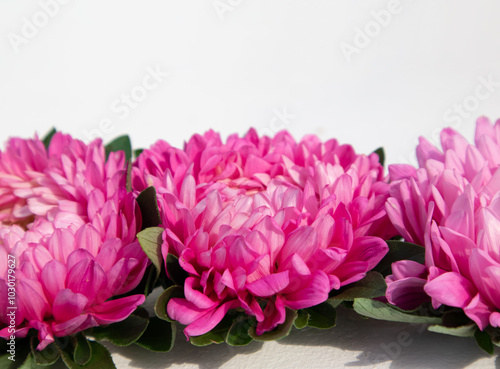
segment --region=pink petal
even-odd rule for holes
[[[355,282],[365,277],[366,273],[369,269],[369,265],[368,262],[362,261],[356,261],[350,262],[340,265],[337,269],[334,270],[334,274],[338,277],[341,282],[342,286]]]
[[[281,262],[286,261],[288,257],[296,253],[300,256],[306,261],[308,260],[311,255],[315,252],[318,246],[317,235],[313,227],[304,226],[297,229],[290,234],[286,242],[281,251],[280,258]]]
[[[487,136],[482,136],[479,140],[479,142],[477,146],[484,158],[488,160],[490,167],[497,168],[500,164],[500,147],[491,137]]]
[[[388,167],[389,171],[389,175],[391,179],[391,181],[395,181],[405,179],[412,178],[416,178],[416,170],[413,166],[406,164],[393,164]]]
[[[468,305],[464,307],[464,311],[466,315],[476,323],[481,330],[484,330],[487,326],[489,322],[490,316],[492,312],[492,308],[483,299],[479,293],[473,297]]]
[[[469,263],[471,276],[474,283],[484,299],[487,301],[496,306],[500,306],[500,264],[495,260],[489,256],[487,252],[479,249],[474,249],[471,253]]]
[[[205,314],[201,316],[186,327],[184,331],[186,337],[193,336],[197,336],[206,333],[215,327],[224,317],[228,310],[235,308],[239,306],[239,300],[233,300],[223,304],[217,308],[209,309]]]
[[[252,175],[257,173],[268,172],[271,167],[271,164],[267,162],[267,161],[252,154],[250,155],[249,155],[246,161],[244,169],[244,172],[247,177],[251,177]]]
[[[435,301],[441,304],[456,307],[463,308],[468,305],[476,293],[476,290],[472,283],[459,274],[454,272],[447,272],[429,281],[424,288],[425,292]]]
[[[17,295],[20,301],[26,319],[33,320],[43,321],[46,316],[47,315],[51,314],[51,309],[46,298],[41,285],[38,281],[27,279],[20,279],[16,287],[17,289]]]
[[[82,313],[88,303],[88,299],[83,295],[79,293],[74,293],[69,289],[61,289],[57,295],[54,300],[53,307],[53,315],[56,322],[63,322],[74,318]]]
[[[460,233],[453,230],[445,227],[441,227],[440,230],[443,238],[448,245],[454,245],[450,249],[453,254],[453,258],[458,266],[459,270],[453,270],[458,272],[468,278],[471,276],[469,269],[469,260],[472,250],[476,249],[477,245],[469,238]]]
[[[78,230],[75,236],[75,241],[79,248],[87,250],[95,257],[98,253],[100,247],[102,243],[100,234],[94,227],[89,224],[86,224]]]
[[[414,309],[421,305],[423,302],[430,301],[429,296],[424,291],[424,287],[427,281],[428,280],[416,277],[409,277],[401,279],[392,282],[387,280],[387,286],[386,297],[388,302],[403,309],[409,310]]]
[[[261,335],[264,333],[272,330],[280,324],[284,323],[286,316],[286,312],[283,298],[279,294],[274,301],[272,300],[268,301],[265,309],[263,314],[265,319],[257,324],[256,331],[256,335]]]
[[[262,233],[267,240],[270,247],[270,249],[272,260],[274,260],[279,252],[283,246],[285,242],[285,236],[283,232],[274,219],[268,216],[266,216],[256,225],[254,229]]]
[[[192,303],[197,307],[201,309],[208,309],[214,307],[218,302],[211,299],[205,295],[201,292],[195,289],[197,284],[199,284],[194,277],[188,277],[185,281],[184,288],[185,298]]]
[[[416,149],[418,162],[420,167],[425,167],[425,164],[428,160],[433,159],[437,161],[444,162],[444,154],[440,151],[426,139],[420,136],[419,140],[419,144]],[[391,176],[392,178],[392,173]]]
[[[99,325],[93,318],[90,314],[84,314],[63,322],[61,323],[53,323],[51,328],[54,333],[54,335],[59,336],[67,336]]]
[[[195,199],[196,201],[196,183],[194,177],[191,175],[187,175],[184,179],[180,191],[180,195],[179,199],[188,209],[192,209],[196,204]]]
[[[287,306],[293,309],[300,309],[317,305],[327,300],[330,289],[330,282],[328,276],[322,271],[317,271],[312,276],[308,286],[292,293],[288,293],[285,297],[286,303]],[[294,283],[294,280],[289,283]]]
[[[474,203],[475,195],[470,185],[468,185],[463,192],[455,201],[451,209],[451,214],[446,219],[444,225],[448,228],[460,233],[471,239],[475,239],[474,212]]]
[[[140,267],[138,259],[120,259],[107,273],[107,278],[109,293],[113,295],[119,295],[128,292],[138,284],[142,275],[142,271],[147,264],[143,263],[143,268]],[[109,296],[104,296],[103,300],[109,298]]]
[[[409,233],[410,226],[406,224],[406,221],[402,206],[396,198],[392,197],[387,200],[385,205],[387,214],[392,223],[397,230],[400,235],[408,242],[418,242],[418,239],[414,241],[414,237]]]
[[[489,319],[490,324],[494,327],[499,327],[500,325],[500,313],[498,312],[492,312]]]
[[[48,247],[50,252],[56,260],[57,260],[65,264],[69,254],[75,250],[74,235],[67,229],[63,229],[59,228],[54,231],[52,236],[49,241]]]
[[[425,279],[427,275],[427,270],[426,266],[416,262],[409,260],[403,260],[392,263],[393,279],[401,279],[409,277],[415,277]]]
[[[442,130],[440,135],[441,139],[441,143],[444,151],[451,150],[457,153],[461,161],[465,162],[466,151],[469,144],[465,138],[460,134],[451,128],[446,128]]]
[[[188,325],[190,324],[201,316],[206,313],[206,309],[201,309],[197,307],[192,303],[183,298],[172,298],[167,305],[167,313],[170,319],[177,321],[184,325]]]
[[[133,295],[113,300],[107,301],[98,305],[92,306],[88,311],[99,324],[108,324],[124,320],[140,305],[144,303],[145,299],[145,295]]]
[[[347,256],[346,261],[364,261],[368,262],[368,269],[373,269],[383,258],[389,250],[387,243],[380,238],[376,237],[368,236],[363,237],[358,237],[354,239],[352,247]]]
[[[66,268],[64,264],[57,260],[52,260],[46,264],[41,273],[41,280],[44,286],[45,290],[52,301],[54,300],[60,291],[66,288],[65,284],[66,278]]]
[[[486,117],[483,116],[478,118],[476,122],[475,141],[476,146],[479,146],[479,142],[483,135],[484,136],[488,136],[492,138],[495,138],[495,132],[490,120]]]
[[[93,260],[83,259],[75,265],[68,271],[66,283],[67,288],[71,289],[74,293],[80,293],[87,297],[89,301],[93,301],[99,298],[101,291],[104,292],[107,285],[107,279],[106,274],[100,265]]]
[[[246,285],[246,287],[253,295],[261,297],[267,297],[272,296],[278,293],[288,286],[289,282],[289,275],[288,271],[283,271],[285,272],[271,274],[263,277],[253,282]]]
[[[33,328],[38,331],[38,338],[40,342],[37,346],[37,350],[42,350],[45,348],[54,341],[54,333],[51,328],[49,323],[45,322],[32,321],[31,324],[32,328]]]
[[[227,249],[229,262],[232,267],[236,268],[240,266],[244,268],[253,262],[259,255],[248,246],[244,238],[240,236],[235,236],[237,237],[226,238],[228,245],[228,249]]]

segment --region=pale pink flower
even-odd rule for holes
[[[475,145],[470,144],[459,134],[451,129],[443,130],[441,134],[443,153],[422,138],[417,150],[420,169],[400,165],[388,168],[392,177],[391,194],[386,206],[389,217],[405,240],[425,246],[425,266],[411,261],[403,261],[393,264],[393,275],[387,277],[387,297],[389,302],[404,308],[412,308],[427,300],[431,300],[435,309],[442,304],[460,308],[483,330],[488,324],[498,327],[500,323],[500,297],[498,293],[500,270],[500,254],[497,246],[500,233],[499,203],[500,183],[500,120],[494,126],[485,118],[480,118],[477,123]]]
[[[138,285],[143,276],[148,260],[135,238],[138,226],[135,200],[133,195],[116,196],[107,200],[102,199],[100,190],[95,190],[89,194],[89,215],[92,219],[92,223],[86,223],[77,215],[61,211],[56,214],[52,223],[39,217],[26,232],[16,225],[2,228],[0,232],[0,247],[2,266],[6,265],[6,254],[14,254],[17,260],[16,277],[17,281],[16,292],[18,335],[25,335],[30,328],[37,330],[40,343],[37,348],[41,350],[53,341],[55,337],[67,336],[92,327],[120,321],[129,316],[145,299],[144,295],[133,295],[116,299],[109,299],[128,292]],[[0,335],[5,338],[9,336],[7,324],[2,318],[2,329]],[[0,270],[2,272],[0,284],[3,288],[7,279],[5,270]],[[2,290],[2,301],[6,301],[7,297]]]
[[[0,224],[27,224],[33,221],[34,216],[41,217],[51,220],[58,211],[67,211],[81,216],[84,220],[88,219],[88,199],[92,191],[98,189],[106,199],[113,196],[115,191],[125,191],[125,157],[123,151],[111,153],[106,160],[105,149],[100,140],[95,140],[88,145],[61,133],[56,133],[52,138],[47,150],[37,137],[27,140],[16,138],[10,140],[5,151],[0,153]]]
[[[161,141],[141,154],[134,166],[132,181],[134,189],[141,190],[150,185],[156,186],[164,228],[162,251],[165,259],[169,253],[179,257],[180,264],[189,275],[184,284],[185,298],[171,299],[166,309],[170,317],[186,325],[185,334],[189,336],[201,335],[215,327],[230,309],[240,308],[258,320],[257,334],[266,333],[285,321],[285,308],[298,309],[314,306],[326,300],[330,291],[363,278],[385,255],[388,247],[382,238],[394,232],[386,217],[384,206],[389,188],[383,177],[383,169],[376,156],[356,155],[350,146],[337,144],[334,139],[322,144],[315,136],[308,136],[298,143],[285,131],[273,137],[258,137],[252,129],[245,137],[230,136],[225,144],[213,131],[192,137],[183,150],[176,149]]]

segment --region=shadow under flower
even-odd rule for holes
[[[175,344],[171,352],[159,353],[152,352],[135,345],[127,347],[117,347],[111,344],[105,344],[111,353],[116,364],[117,368],[121,368],[120,363],[121,358],[116,356],[116,354],[131,361],[127,364],[130,367],[156,369],[161,369],[184,364],[192,364],[197,365],[201,369],[214,369],[218,368],[238,355],[251,355],[261,350],[263,344],[255,341],[246,346],[240,347],[233,347],[224,343],[220,344],[215,344],[203,347],[197,347],[188,342],[183,334],[182,329],[178,328],[176,338]]]
[[[380,321],[373,319],[365,319],[349,309],[339,308],[338,313],[337,326],[331,329],[323,330],[308,328],[299,331],[294,329],[290,335],[278,342],[283,345],[312,346],[324,347],[329,346],[345,351],[360,351],[355,361],[344,362],[345,367],[381,367],[394,369],[405,368],[420,368],[453,369],[464,368],[479,360],[484,360],[488,367],[500,368],[500,359],[489,356],[478,347],[473,338],[464,338],[429,332],[424,324],[414,324]]]

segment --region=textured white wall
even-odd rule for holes
[[[500,117],[500,49],[498,45],[500,3],[493,1],[333,1],[210,0],[200,1],[110,1],[42,0],[35,2],[0,2],[0,138],[3,142],[8,136],[31,136],[36,129],[42,136],[53,125],[82,139],[98,134],[106,140],[129,132],[136,147],[147,146],[161,136],[178,146],[192,134],[212,128],[227,135],[233,132],[244,133],[251,126],[268,133],[285,126],[296,138],[311,132],[325,138],[337,137],[342,143],[352,143],[358,152],[368,152],[385,145],[389,162],[412,161],[417,135],[431,137],[445,126],[452,125],[471,139],[476,116]],[[470,340],[417,332],[415,327],[367,321],[342,313],[338,328],[327,331],[301,331],[280,342],[252,345],[241,349],[223,347],[193,348],[181,340],[170,354],[152,355],[138,349],[111,349],[119,367],[182,368],[344,367],[411,368],[493,368],[495,360],[482,354]],[[396,343],[407,334],[408,346]]]

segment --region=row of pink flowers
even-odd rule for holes
[[[163,232],[161,250],[165,262],[169,254],[176,256],[187,275],[184,285],[184,298],[172,298],[165,309],[171,318],[185,325],[186,337],[201,335],[213,329],[231,309],[238,309],[257,319],[256,334],[267,333],[285,321],[286,309],[310,308],[327,300],[331,291],[362,279],[388,252],[387,239],[400,234],[405,240],[425,246],[425,265],[406,260],[392,264],[392,275],[387,277],[387,301],[408,310],[430,300],[435,308],[444,305],[461,308],[481,328],[500,325],[500,258],[497,239],[500,234],[500,121],[493,125],[484,117],[478,121],[475,146],[449,128],[441,133],[443,152],[422,138],[416,151],[420,169],[407,165],[391,165],[387,178],[376,154],[358,155],[350,145],[341,145],[335,140],[322,142],[315,136],[306,136],[298,143],[284,130],[273,137],[259,137],[253,129],[243,137],[232,135],[224,143],[214,131],[192,137],[181,150],[161,140],[141,153],[131,167],[132,192],[126,190],[126,161],[123,151],[107,155],[100,140],[87,144],[56,132],[47,150],[39,139],[10,139],[0,158],[0,297],[0,336],[8,338],[7,303],[7,256],[16,256],[17,335],[24,335],[31,329],[37,330],[41,349],[54,341],[54,337],[73,334],[91,327],[123,320],[145,301],[143,294],[116,298],[132,290],[140,281],[149,262],[135,236],[141,228],[141,218],[135,197],[150,185],[156,188]]]

